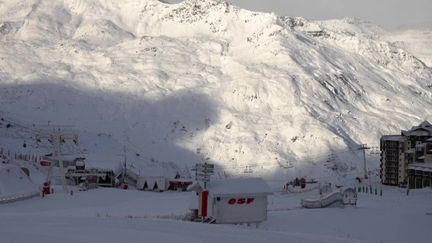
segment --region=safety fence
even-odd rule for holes
[[[383,196],[383,190],[378,188],[375,188],[371,186],[360,186],[354,189],[359,193],[372,194],[372,195]]]

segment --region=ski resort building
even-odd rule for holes
[[[191,179],[183,178],[179,178],[177,179],[172,179],[168,180],[168,190],[182,191],[186,191],[189,186],[193,184],[193,180]]]
[[[405,131],[401,131],[401,135],[387,135],[382,137],[380,141],[381,156],[380,161],[380,176],[382,184],[400,186],[408,184],[409,174],[411,174],[411,179],[409,186],[413,188],[420,188],[424,186],[430,186],[430,183],[413,183],[413,175],[419,175],[419,168],[429,167],[432,163],[432,126],[429,122],[425,121],[418,126],[414,126],[411,130]],[[426,170],[425,179],[429,176],[428,171]],[[423,182],[423,170],[421,179],[416,179]]]
[[[273,193],[270,188],[264,180],[260,178],[242,178],[240,179],[234,179],[215,181],[210,181],[208,189],[208,197],[209,206],[207,210],[207,215],[214,219],[215,223],[222,224],[256,223],[257,224],[267,219],[267,196]]]
[[[431,187],[432,185],[432,163],[414,163],[408,166],[408,184],[409,188],[417,189],[418,188]]]

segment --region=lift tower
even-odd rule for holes
[[[53,177],[59,177],[62,182],[62,188],[65,193],[68,192],[67,188],[66,173],[64,165],[62,160],[61,153],[61,147],[65,140],[72,140],[76,144],[78,141],[78,134],[73,132],[68,132],[62,131],[62,127],[63,128],[67,126],[57,126],[49,130],[40,130],[36,135],[36,140],[39,141],[42,139],[47,139],[52,145],[52,161],[51,161],[46,181],[49,182],[51,181]],[[59,170],[55,176],[54,169],[54,161],[58,161]]]
[[[363,155],[364,169],[363,167],[364,171],[364,178],[367,179],[368,179],[367,171],[366,162],[366,150],[368,150],[371,148],[366,145],[368,144],[361,144],[359,149],[358,147],[358,149],[363,151]]]

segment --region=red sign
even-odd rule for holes
[[[254,199],[255,198],[241,198],[235,199],[237,198],[232,198],[228,200],[228,204],[232,205],[237,204],[249,204],[253,203]]]
[[[50,166],[51,165],[51,161],[45,160],[40,160],[40,165],[43,166]]]

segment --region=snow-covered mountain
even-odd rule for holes
[[[413,27],[409,29],[403,29],[391,32],[386,36],[387,40],[394,42],[397,45],[407,50],[423,61],[424,63],[430,67],[432,66],[432,49],[430,48],[432,45],[432,23],[429,23],[428,27],[424,26],[418,27]]]
[[[365,143],[377,146],[381,134],[395,133],[432,117],[432,69],[398,45],[387,41],[384,37],[388,34],[372,24],[356,19],[348,19],[316,22],[304,19],[247,11],[220,0],[187,0],[178,4],[169,4],[154,0],[7,0],[0,1],[0,107],[3,115],[32,124],[73,124],[83,135],[90,134],[107,136],[128,145],[131,151],[139,151],[141,161],[170,162],[189,165],[204,160],[218,163],[227,170],[239,171],[246,167],[267,175],[290,171],[300,176],[310,169],[322,173],[329,153],[334,152],[330,162],[337,164],[338,168],[358,167],[361,161],[355,152],[359,144]],[[87,152],[121,153],[122,147],[105,146],[106,139],[94,140],[89,137],[82,142]]]

